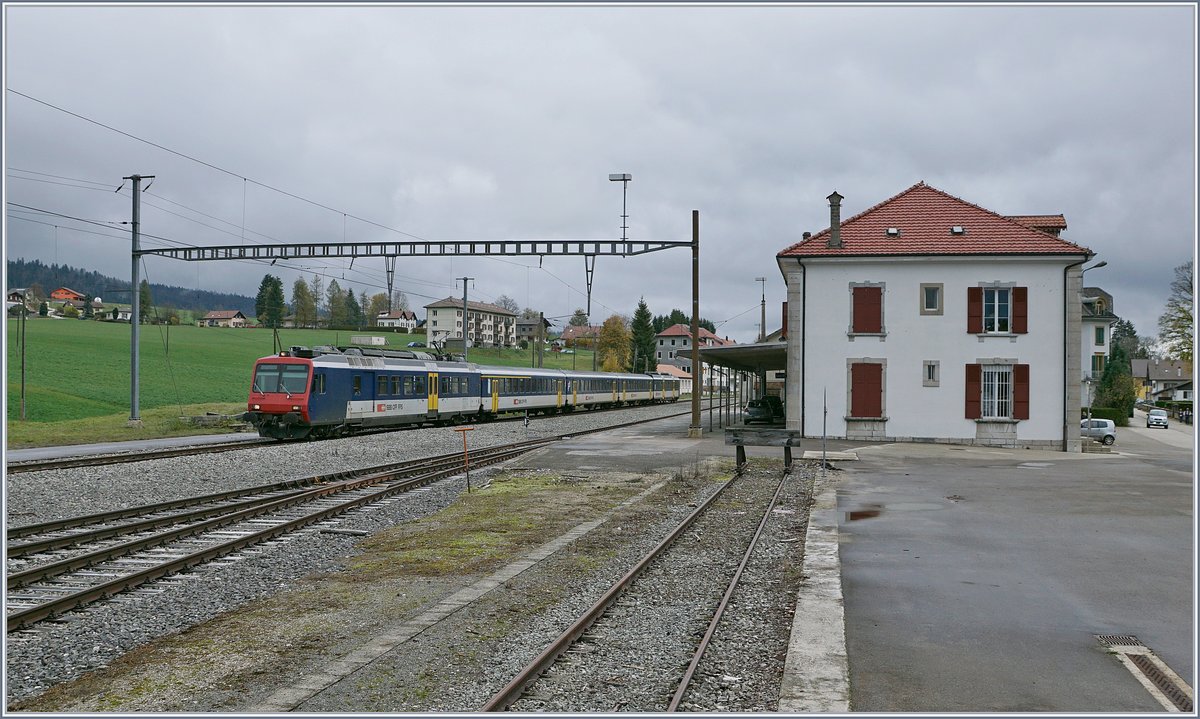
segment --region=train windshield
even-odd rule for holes
[[[308,365],[265,363],[257,366],[254,377],[253,390],[262,393],[284,393],[290,395],[303,394],[307,388],[308,378]]]

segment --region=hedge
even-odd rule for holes
[[[1092,419],[1105,419],[1112,420],[1116,426],[1123,427],[1128,425],[1128,414],[1116,408],[1094,407],[1090,410]],[[1088,412],[1086,408],[1081,408],[1081,419],[1087,418]]]

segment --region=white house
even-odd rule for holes
[[[485,303],[468,302],[465,329],[466,336],[475,346],[492,347],[510,347],[516,342],[516,314],[502,307]],[[464,335],[463,303],[459,299],[448,297],[425,306],[427,313],[426,331],[430,340],[439,342],[448,339],[462,339]]]
[[[863,440],[924,441],[1080,451],[1080,266],[1092,257],[1092,251],[1022,222],[979,207],[921,182],[843,222],[840,218],[841,195],[830,194],[830,227],[783,250],[776,258],[788,290],[787,427],[809,437],[822,435],[823,397],[828,401],[827,428],[829,436]]]
[[[402,328],[411,331],[416,328],[418,321],[416,314],[410,310],[394,310],[391,312],[380,312],[376,318],[375,326],[379,327]]]
[[[671,364],[692,375],[692,338],[690,326],[680,323],[668,327],[655,335],[655,360],[657,364]],[[699,347],[717,347],[735,344],[731,341],[725,340],[703,327],[699,327]],[[725,386],[725,374],[714,375],[706,364],[702,363],[700,369],[701,387],[711,389],[716,385]]]

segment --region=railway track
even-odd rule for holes
[[[283,444],[282,440],[262,439],[248,439],[228,442],[116,454],[82,456],[57,459],[6,463],[5,470],[8,475],[31,472],[131,463],[166,458],[224,452],[261,446],[272,446]],[[426,424],[405,427],[358,431],[353,436],[427,428]],[[524,416],[515,414],[490,421],[499,422],[523,421]],[[586,412],[605,412],[622,411],[630,408],[591,409]],[[537,421],[563,415],[543,416],[529,418]]]
[[[252,494],[215,501],[203,496],[178,512],[151,505],[148,512],[130,522],[113,524],[111,517],[92,524],[79,517],[68,529],[46,527],[44,538],[10,544],[23,568],[6,573],[8,633],[161,578],[188,569],[366,505],[461,472],[464,466],[460,455],[447,455],[430,460],[400,463],[396,466],[370,468],[346,477],[315,477],[285,486],[254,488]],[[556,441],[552,438],[476,450],[472,468],[500,462]],[[24,537],[36,536],[37,527],[18,528]]]
[[[484,706],[481,711],[560,712],[663,711],[715,709],[706,698],[693,697],[695,679],[718,670],[705,669],[708,649],[790,477],[748,476],[740,472],[693,511]],[[716,557],[724,572],[702,571],[698,556]]]
[[[7,599],[6,632],[15,631],[213,560],[363,506],[464,471],[462,454],[454,453],[431,458],[385,464],[359,470],[336,473],[11,528],[6,534],[6,595]],[[470,468],[494,464],[558,441],[566,435],[472,450]],[[657,421],[662,416],[577,432],[572,436]]]

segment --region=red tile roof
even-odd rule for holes
[[[241,316],[244,320],[244,315],[238,310],[215,310],[207,313],[202,319],[232,319]]]
[[[678,336],[691,337],[691,331],[689,326],[681,323],[679,323],[666,328],[655,337],[664,337]],[[703,327],[699,327],[699,333],[701,340],[708,340],[717,345],[735,344],[734,342],[723,339]]]
[[[1012,215],[1006,216],[1006,218],[1020,223],[1026,226],[1037,229],[1055,229],[1062,230],[1067,228],[1067,224],[1065,218],[1061,213],[1056,215]]]
[[[895,196],[841,222],[842,248],[826,247],[830,232],[828,228],[780,252],[778,256],[839,256],[1060,254],[1091,255],[1090,250],[975,205],[920,182]],[[965,227],[965,234],[952,234],[951,227]],[[899,229],[899,235],[888,235],[889,228]],[[1021,216],[1043,218],[1048,216]]]

